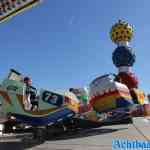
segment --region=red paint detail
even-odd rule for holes
[[[89,104],[85,105],[81,105],[79,108],[79,113],[82,113],[87,112],[91,110],[92,110],[92,106]]]
[[[126,85],[129,89],[138,88],[138,80],[137,76],[133,73],[129,72],[131,73],[122,72],[118,74],[117,77],[117,81],[122,83]]]
[[[71,99],[69,97],[65,96],[64,99],[65,104],[70,104],[71,103]]]

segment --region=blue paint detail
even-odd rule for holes
[[[132,49],[132,48],[125,46],[120,46],[116,48],[112,55],[112,59],[114,64],[116,67],[127,66],[133,66],[134,63],[136,58],[135,53]]]
[[[116,99],[116,102],[117,108],[123,107],[127,107],[133,104],[134,104],[132,100],[123,98],[118,98],[120,99]]]
[[[56,121],[62,118],[63,119],[68,118],[68,115],[71,114],[70,117],[74,116],[74,112],[67,108],[63,108],[65,109],[62,109],[56,112],[50,114],[46,116],[40,117],[36,116],[38,117],[33,117],[25,115],[17,114],[13,114],[16,118],[16,120],[21,121],[19,122],[25,123],[29,125],[36,126],[40,126],[49,125],[47,124],[58,122]]]

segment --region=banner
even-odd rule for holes
[[[40,2],[42,1],[40,0],[0,0],[0,23],[5,21],[18,14],[26,10],[27,9],[31,8]]]

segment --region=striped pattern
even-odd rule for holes
[[[92,101],[96,99],[102,98],[106,96],[116,95],[115,94],[117,93],[122,95],[126,97],[127,98],[131,98],[131,95],[130,97],[129,92],[124,89],[121,89],[121,87],[118,91],[118,89],[112,89],[114,88],[110,89],[106,89],[106,90],[94,93],[93,94],[92,96],[91,94],[90,101],[92,100]]]
[[[132,105],[132,101],[130,96],[128,92],[115,90],[116,91],[111,91],[106,93],[106,92],[103,94],[95,96],[90,98],[90,103],[94,108],[95,110],[99,112],[108,110],[116,108],[122,106],[122,107],[126,105],[126,104],[130,104],[131,103]]]
[[[107,110],[114,109],[120,107],[125,107],[131,103],[133,103],[132,100],[129,90],[126,85],[123,84],[115,81],[114,80],[113,76],[110,74],[102,76],[101,76],[92,81],[90,85],[90,96],[89,101],[92,107],[98,112],[109,111]]]
[[[32,7],[40,2],[42,0],[1,0],[0,3],[0,22],[3,22],[18,14],[19,13],[23,12],[23,11]]]

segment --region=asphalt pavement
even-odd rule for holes
[[[150,122],[149,118],[134,118],[133,120],[133,124],[107,126],[105,126],[93,129],[80,130],[73,132],[68,132],[61,135],[52,137],[42,142],[40,142],[29,140],[22,139],[21,137],[5,136],[0,136],[0,150],[21,150],[25,149],[30,150],[111,150],[112,148],[112,142],[113,140],[122,139],[135,140],[142,141],[146,141],[150,140]],[[29,137],[30,139],[30,135],[26,135]]]

